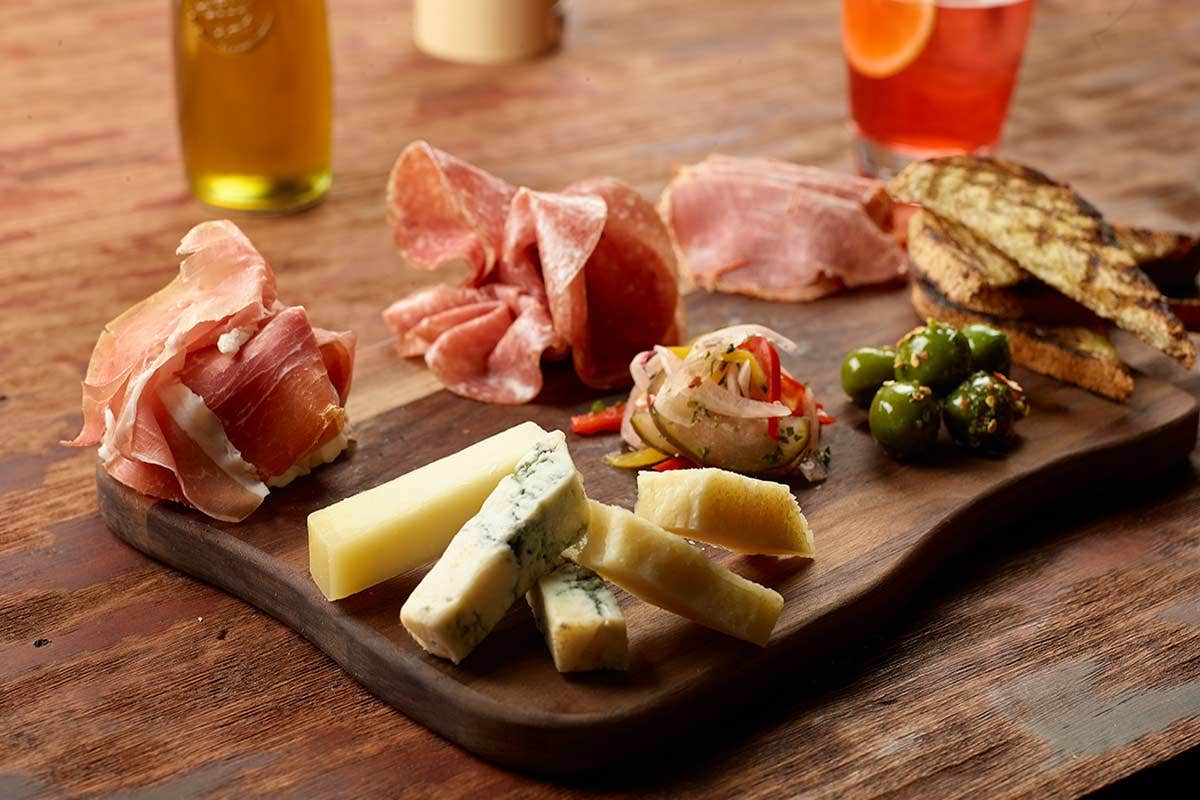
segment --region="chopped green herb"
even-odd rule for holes
[[[827,446],[817,455],[817,461],[824,466],[828,467],[831,461],[831,449]]]
[[[590,407],[590,412],[594,414],[604,411],[607,407],[603,400],[594,400]]]

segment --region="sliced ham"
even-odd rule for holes
[[[609,388],[629,385],[628,360],[656,343],[676,343],[684,327],[673,252],[667,232],[652,205],[631,188],[611,178],[589,179],[556,194],[520,188],[507,198],[496,250],[487,249],[498,240],[494,224],[507,184],[419,142],[409,146],[393,168],[388,214],[398,246],[407,263],[427,268],[464,260],[473,266],[464,286],[430,286],[394,303],[383,313],[403,356],[423,356],[430,368],[451,391],[486,402],[523,403],[535,397],[542,387],[540,360],[561,357],[570,348],[578,376],[591,387]],[[451,182],[447,164],[473,179]],[[419,201],[427,193],[431,213]],[[485,209],[488,225],[479,223]],[[430,172],[444,176],[431,181]]]
[[[268,492],[266,482],[300,466],[307,470],[315,452],[328,461],[330,443],[345,435],[344,405],[352,377],[355,340],[352,333],[314,330],[302,308],[286,308],[276,299],[274,277],[269,265],[234,224],[222,221],[197,225],[184,238],[177,253],[185,257],[175,281],[107,324],[92,354],[83,388],[84,427],[71,445],[101,444],[100,457],[110,475],[144,494],[186,503],[215,518],[237,522],[252,513]]]
[[[680,169],[659,200],[659,210],[668,226],[680,264],[690,279],[707,290],[739,293],[770,300],[803,301],[819,298],[844,288],[893,280],[907,270],[907,256],[890,234],[892,203],[877,182],[814,168],[771,161],[714,156],[696,165]]]

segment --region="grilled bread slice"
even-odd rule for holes
[[[931,317],[956,326],[982,322],[1000,329],[1008,336],[1014,361],[1031,370],[1086,389],[1102,396],[1125,403],[1133,391],[1133,378],[1102,329],[1084,326],[1046,325],[991,316],[956,304],[944,295],[914,267],[912,275],[911,298],[915,310],[922,319]]]
[[[1113,225],[1114,232],[1120,245],[1134,256],[1140,267],[1166,296],[1195,297],[1200,294],[1197,278],[1200,273],[1200,249],[1195,238],[1184,234],[1136,228],[1128,226]]]
[[[1166,260],[1177,261],[1182,260],[1193,252],[1196,242],[1193,237],[1180,233],[1140,228],[1127,225],[1115,224],[1111,226],[1118,244],[1133,256],[1138,263],[1146,263]]]
[[[927,210],[912,213],[908,225],[908,246],[911,264],[949,300],[968,309],[999,318],[1065,325],[1099,325],[1100,319],[1086,308],[1029,275],[1012,260],[966,227],[946,220]]]
[[[1040,280],[1188,366],[1195,365],[1196,348],[1152,281],[1139,269],[1133,256],[1119,245],[1115,233],[1096,210],[1073,190],[1028,167],[999,160],[964,155],[912,163],[891,180],[889,190],[897,200],[919,204],[924,208],[969,229]]]
[[[997,249],[969,228],[925,210],[917,210],[908,219],[907,242],[910,258],[922,264],[926,273],[931,276],[946,295],[955,302],[968,303],[982,295],[1029,281],[1032,277],[1012,259]]]

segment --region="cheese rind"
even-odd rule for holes
[[[308,515],[310,573],[321,591],[330,601],[343,598],[433,560],[441,554],[457,531],[480,507],[504,476],[512,472],[518,461],[546,432],[533,422],[524,422],[411,472]]]
[[[587,535],[579,544],[567,550],[564,555],[647,602],[722,632],[759,645],[766,644],[782,609],[783,599],[777,592],[741,577],[709,559],[684,539],[625,509],[589,501],[592,513]]]
[[[625,669],[629,660],[625,618],[612,592],[596,574],[567,560],[539,579],[526,597],[559,672],[570,672],[603,669]]]
[[[589,510],[582,483],[569,454],[563,433],[557,430],[542,438],[518,463],[513,474],[502,479],[480,509],[453,538],[445,552],[412,593],[401,609],[401,622],[418,643],[430,653],[459,663],[493,629],[512,604],[560,562],[562,551],[580,538],[587,529]]]
[[[812,531],[790,488],[785,484],[762,480],[715,468],[663,472],[643,471],[637,476],[638,492],[635,513],[669,531],[692,539],[710,543],[738,553],[756,554],[812,556],[814,552]]]

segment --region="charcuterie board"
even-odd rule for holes
[[[795,339],[801,348],[784,365],[813,388],[839,422],[825,432],[833,457],[829,480],[819,486],[793,485],[816,536],[815,560],[736,556],[706,547],[732,570],[778,590],[786,602],[768,647],[761,648],[732,639],[619,593],[627,619],[631,660],[628,672],[564,676],[556,672],[527,607],[519,602],[484,642],[458,667],[424,653],[399,624],[399,607],[424,573],[424,567],[341,601],[327,602],[308,575],[306,516],[312,511],[410,470],[526,419],[559,429],[594,399],[566,367],[548,369],[546,388],[535,402],[524,406],[484,405],[441,392],[355,422],[356,444],[349,454],[278,492],[241,525],[215,522],[171,503],[155,503],[97,472],[100,508],[112,532],[141,551],[250,602],[302,634],[384,702],[470,751],[508,766],[544,772],[571,770],[609,762],[728,709],[840,639],[870,627],[951,554],[1114,472],[1143,478],[1186,457],[1197,439],[1197,399],[1155,375],[1138,373],[1135,393],[1125,406],[1017,368],[1014,375],[1027,389],[1033,406],[1014,451],[1001,459],[968,458],[944,440],[933,458],[918,464],[898,463],[883,455],[866,431],[865,413],[842,398],[837,368],[845,351],[862,344],[892,342],[917,322],[903,289],[845,295],[810,304],[775,304],[727,296],[689,297],[690,329],[696,333],[736,322],[763,323]],[[567,437],[589,496],[631,508],[635,492],[634,474],[609,467],[601,456],[620,447],[617,435],[585,438]],[[1122,339],[1135,368],[1163,358]]]

